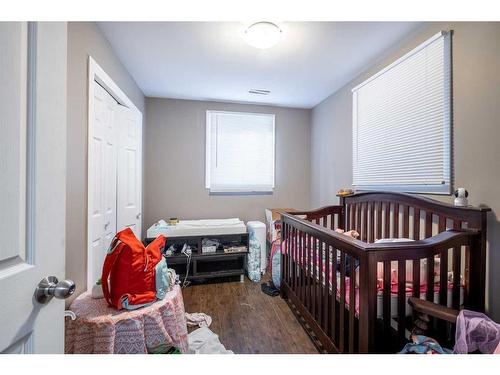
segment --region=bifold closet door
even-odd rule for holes
[[[102,265],[109,246],[117,230],[117,212],[116,208],[117,200],[117,151],[118,127],[116,119],[118,104],[114,98],[102,87],[94,81],[93,117],[89,127],[89,202],[89,217],[88,234],[89,246],[87,287],[90,289],[95,282],[101,277]]]
[[[117,193],[117,226],[119,231],[128,227],[133,230],[136,236],[140,239],[142,238],[141,228],[142,202],[142,121],[140,113],[132,110],[124,106],[118,105],[116,120],[119,128],[118,137],[118,170]]]

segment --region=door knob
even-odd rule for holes
[[[50,301],[54,297],[60,299],[65,299],[72,295],[76,289],[76,285],[73,281],[68,279],[60,281],[54,276],[48,276],[41,280],[37,286],[35,292],[35,297],[38,302],[44,304]]]
[[[140,219],[141,215],[141,213],[138,213],[136,216],[137,219]]]

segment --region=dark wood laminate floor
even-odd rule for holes
[[[186,312],[203,312],[211,316],[213,320],[210,329],[217,334],[227,349],[232,350],[236,353],[289,353],[293,354],[304,353],[318,353],[310,338],[298,322],[286,302],[279,297],[271,297],[261,292],[260,283],[253,283],[245,277],[244,283],[237,282],[227,282],[188,286],[183,291]],[[267,276],[262,281],[267,281]]]

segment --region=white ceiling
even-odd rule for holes
[[[246,44],[240,35],[247,24],[235,22],[100,22],[98,25],[125,66],[146,96],[187,99],[261,103],[293,107],[311,108],[354,78],[384,52],[419,26],[418,22],[285,22],[279,24],[283,31],[283,41],[267,50],[256,49]],[[265,96],[248,94],[249,89],[271,90],[271,95]]]

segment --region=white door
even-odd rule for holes
[[[62,280],[65,274],[66,117],[66,23],[48,23],[2,22],[0,26],[0,289],[0,353],[64,353],[64,301],[56,298],[47,299],[45,303],[39,303],[33,294],[37,285],[45,276],[54,276]]]
[[[119,127],[118,156],[117,215],[117,227],[119,231],[129,226],[140,240],[141,239],[142,205],[142,116],[139,112],[120,105],[117,111],[117,126]]]
[[[93,117],[90,122],[89,133],[89,167],[88,208],[89,212],[88,233],[88,277],[87,284],[88,290],[101,277],[102,267],[107,250],[116,232],[116,202],[117,160],[117,133],[116,112],[118,105],[116,101],[104,88],[94,81],[93,86],[94,100],[90,101],[93,106]]]

